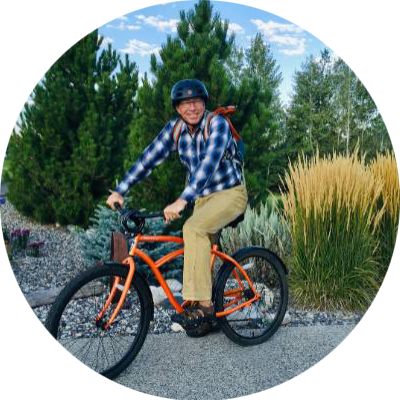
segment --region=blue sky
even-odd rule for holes
[[[253,37],[258,33],[262,33],[266,43],[269,45],[282,73],[283,81],[280,87],[281,99],[284,104],[288,103],[292,90],[293,74],[295,70],[299,70],[308,55],[319,56],[321,50],[327,46],[302,28],[280,17],[262,10],[247,6],[233,3],[213,1],[214,12],[219,12],[222,19],[229,21],[229,28],[231,32],[235,32],[237,44],[244,48],[249,47]],[[198,1],[184,1],[167,3],[141,9],[118,18],[99,28],[99,33],[105,38],[104,45],[110,42],[122,55],[129,54],[130,59],[138,64],[140,76],[149,71],[151,53],[157,54],[162,43],[165,43],[167,35],[176,36],[176,24],[179,20],[179,10],[190,10]]]

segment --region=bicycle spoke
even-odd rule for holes
[[[259,294],[260,298],[254,301],[247,306],[236,311],[222,318],[224,332],[232,339],[240,343],[243,339],[247,344],[251,340],[256,339],[260,342],[262,337],[268,334],[272,329],[276,330],[279,325],[275,324],[278,318],[282,318],[282,314],[281,310],[286,308],[287,300],[287,296],[284,300],[282,285],[286,284],[285,278],[282,273],[282,267],[271,264],[268,258],[262,250],[254,250],[250,248],[247,250],[248,256],[243,252],[243,258],[237,261],[245,270],[255,291]],[[231,267],[230,272],[226,276],[223,286],[219,286],[220,298],[220,309],[228,310],[233,308],[232,305],[235,300],[237,301],[236,306],[244,303],[254,298],[254,293],[245,277],[235,268]],[[236,300],[231,298],[236,293],[241,293],[241,298]]]
[[[72,354],[83,363],[98,372],[110,371],[124,359],[137,345],[137,337],[143,329],[142,322],[142,303],[137,290],[132,286],[127,294],[126,303],[129,307],[122,308],[111,326],[105,331],[104,327],[118,305],[112,301],[101,319],[96,321],[97,317],[109,298],[110,287],[107,283],[116,277],[105,270],[92,270],[93,277],[87,282],[82,284],[71,296],[70,300],[62,310],[57,325],[57,337],[60,343]]]

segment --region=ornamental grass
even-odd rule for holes
[[[378,259],[380,264],[379,277],[381,282],[385,275],[391,260],[395,246],[399,223],[400,199],[399,176],[396,161],[393,153],[389,153],[383,154],[378,154],[371,164],[370,169],[373,175],[377,178],[383,180],[383,186],[379,201],[380,206],[385,205],[385,211],[379,225],[378,233],[379,241],[379,250]]]
[[[297,163],[290,165],[283,182],[287,190],[282,195],[285,215],[289,223],[292,243],[292,252],[289,275],[292,298],[299,306],[321,310],[365,310],[370,304],[379,288],[378,279],[378,268],[376,258],[379,242],[375,233],[385,212],[385,205],[379,204],[384,185],[382,177],[373,174],[365,164],[365,158],[356,151],[348,156],[338,154],[322,157],[317,153],[313,158],[299,157]]]

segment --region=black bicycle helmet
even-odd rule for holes
[[[206,103],[209,97],[207,90],[204,84],[200,81],[196,79],[184,79],[186,80],[181,80],[174,84],[171,91],[171,95],[172,105],[175,107],[180,101],[197,97],[201,97]]]

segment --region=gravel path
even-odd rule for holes
[[[220,332],[210,334],[203,338],[191,339],[184,334],[164,335],[149,335],[136,359],[116,380],[120,384],[144,393],[165,398],[190,400],[221,399],[230,399],[263,391],[294,378],[317,363],[337,347],[353,329],[355,325],[335,326],[282,327],[266,342],[257,346],[241,347],[232,342]],[[299,393],[297,397],[306,398],[306,393]],[[341,383],[332,381],[333,385]],[[326,397],[321,392],[321,398]]]
[[[21,288],[22,292],[26,295],[39,290],[65,286],[71,279],[85,269],[77,237],[71,232],[70,227],[57,227],[53,225],[39,225],[20,215],[8,201],[0,207],[2,228],[11,232],[15,229],[30,229],[30,241],[44,241],[44,246],[41,250],[41,257],[37,258],[24,255],[15,255],[11,261],[11,265],[17,281]],[[301,311],[289,307],[284,323],[286,326],[354,325],[362,318],[361,314],[337,312],[333,313],[319,312],[311,310]],[[172,332],[170,317],[174,312],[169,305],[155,306],[155,319],[151,326],[151,333],[165,333]],[[43,323],[51,306],[34,307],[34,312]]]

